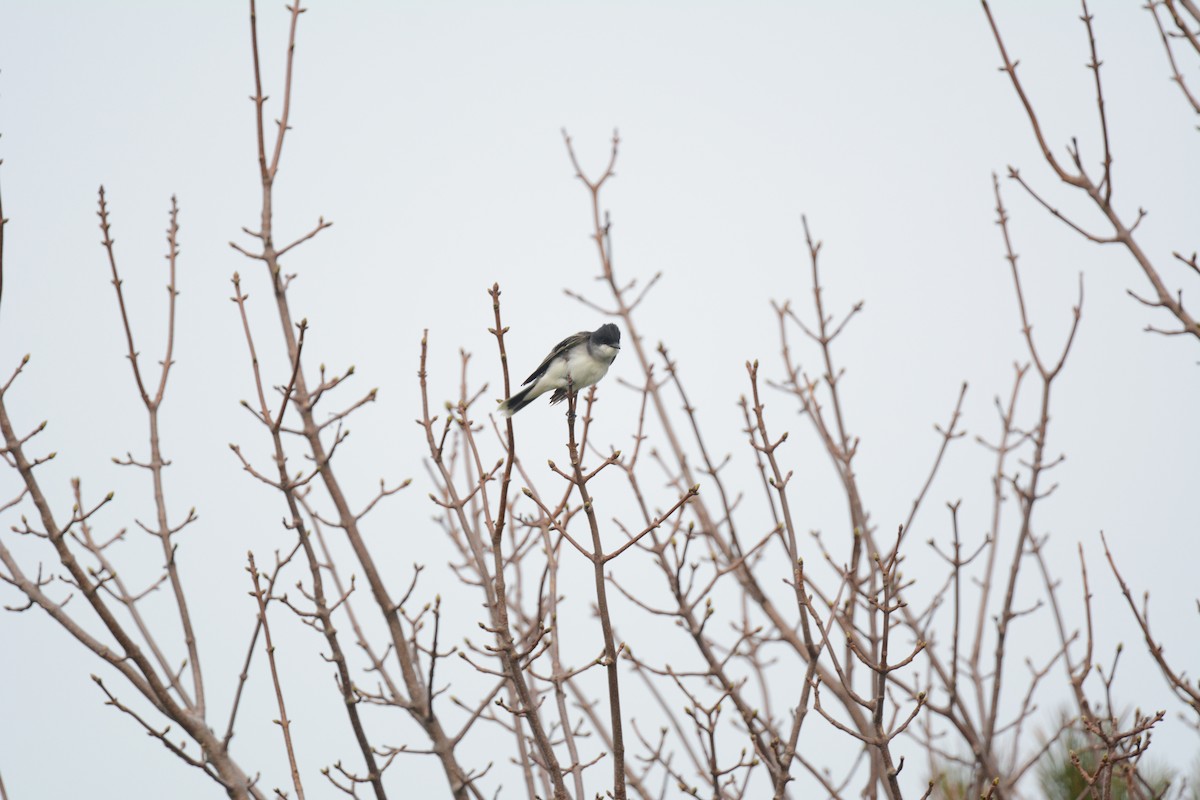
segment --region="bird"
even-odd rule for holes
[[[556,345],[535,371],[522,383],[526,387],[499,404],[498,411],[509,418],[547,391],[554,390],[549,403],[556,404],[565,399],[568,393],[598,383],[605,375],[620,350],[621,331],[615,324],[605,323],[594,331],[582,331],[566,338]]]

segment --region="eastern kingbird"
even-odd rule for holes
[[[620,348],[620,330],[615,324],[606,323],[594,331],[583,331],[568,337],[556,345],[540,365],[523,383],[526,387],[501,403],[498,410],[508,418],[548,391],[555,390],[550,401],[552,405],[567,398],[568,386],[574,391],[596,384],[604,377]]]

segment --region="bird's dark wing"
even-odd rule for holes
[[[582,331],[566,338],[556,345],[535,371],[521,385],[527,385],[539,379],[546,371],[552,362],[576,346],[586,343],[591,335],[590,331]]]

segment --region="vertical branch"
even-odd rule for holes
[[[178,240],[178,205],[172,196],[167,233],[168,250],[165,258],[169,264],[167,342],[156,392],[153,396],[149,394],[139,366],[138,357],[118,269],[104,189],[99,190],[98,212],[105,250],[116,295],[127,346],[127,352],[139,394],[146,409],[149,423],[150,461],[144,465],[130,460],[120,463],[141,466],[149,470],[152,478],[157,528],[151,532],[159,539],[164,555],[166,570],[179,616],[188,654],[188,664],[192,677],[194,699],[182,694],[186,704],[202,717],[205,711],[205,697],[196,637],[175,556],[178,547],[173,541],[173,535],[196,518],[192,515],[180,526],[173,528],[169,521],[164,493],[163,470],[170,463],[163,458],[160,441],[158,412],[162,404],[173,359],[176,316],[176,268],[179,251]]]
[[[1015,424],[1016,406],[1023,380],[1028,370],[1028,364],[1017,366],[1012,389],[1007,405],[1002,407],[998,398],[996,402],[1000,409],[1001,423],[1001,432],[994,449],[996,453],[996,464],[992,478],[993,490],[991,520],[986,546],[988,551],[984,575],[980,585],[980,598],[972,642],[972,650],[969,663],[973,675],[981,675],[979,666],[991,593],[993,587],[1003,504],[1006,498],[1005,486],[1007,458],[1017,443],[1012,441]]]
[[[997,223],[1001,230],[1005,255],[1011,271],[1025,342],[1042,383],[1038,421],[1031,437],[1035,449],[1029,464],[1029,475],[1024,486],[1013,479],[1012,484],[1020,499],[1021,517],[1018,535],[1006,582],[1001,609],[996,619],[997,636],[991,673],[992,685],[984,723],[983,752],[992,755],[997,732],[1007,639],[1011,624],[1018,615],[1013,609],[1023,556],[1034,539],[1032,520],[1036,504],[1052,492],[1054,487],[1044,490],[1040,486],[1044,472],[1057,464],[1059,460],[1048,460],[1046,455],[1047,435],[1050,417],[1050,404],[1053,384],[1065,364],[1079,326],[1082,301],[1082,276],[1080,283],[1080,298],[1073,310],[1072,325],[1057,361],[1051,365],[1043,359],[1033,339],[1017,264],[1018,257],[1013,249],[1008,226],[1008,216],[1001,199],[998,179],[993,175],[993,185],[996,202]]]
[[[846,498],[850,517],[852,542],[850,559],[847,568],[852,583],[844,611],[848,625],[853,628],[860,585],[863,578],[860,574],[864,540],[870,541],[871,533],[853,465],[859,439],[849,436],[838,386],[843,371],[834,365],[831,345],[847,324],[862,308],[861,303],[855,305],[838,326],[832,327],[833,318],[825,309],[819,267],[822,242],[813,238],[806,217],[801,216],[810,268],[816,324],[811,331],[787,305],[778,310],[784,349],[785,366],[792,389],[802,403],[838,473]],[[834,427],[829,426],[816,397],[817,382],[801,375],[791,362],[783,330],[786,317],[791,317],[818,346],[824,367],[822,377],[827,389],[834,419]],[[855,661],[847,650],[844,660],[848,679],[852,679]]]
[[[491,603],[499,654],[518,700],[522,717],[529,726],[552,786],[555,800],[564,800],[569,797],[556,754],[543,726],[523,671],[513,638],[508,616],[508,604],[504,570],[505,564],[502,548],[503,532],[508,513],[508,496],[515,457],[515,442],[512,418],[507,417],[505,431],[506,455],[498,509],[491,534],[494,596]],[[488,293],[492,296],[495,327],[488,330],[496,337],[504,381],[505,399],[511,395],[511,385],[506,351],[503,338],[508,329],[502,325],[500,311],[500,288],[495,283]]]
[[[167,233],[168,252],[165,257],[169,264],[168,304],[167,340],[160,378],[155,397],[156,405],[161,403],[170,369],[173,364],[173,352],[174,348],[176,300],[179,294],[176,288],[176,264],[179,253],[178,238],[178,208],[175,196],[172,196]]]
[[[575,735],[568,711],[564,686],[566,682],[561,657],[561,630],[558,617],[558,581],[559,569],[558,544],[561,544],[561,536],[557,543],[552,543],[548,525],[542,525],[543,545],[546,551],[548,584],[547,589],[547,612],[551,629],[550,654],[552,675],[551,680],[554,688],[555,700],[564,739],[572,765],[572,773],[576,797],[582,800],[586,798],[583,780],[583,772]]]
[[[897,765],[890,750],[890,742],[894,735],[888,733],[885,719],[889,674],[898,667],[889,661],[890,634],[893,626],[891,619],[893,613],[903,604],[895,602],[895,590],[896,568],[899,560],[898,545],[889,562],[884,565],[877,554],[874,558],[882,581],[882,604],[872,597],[872,604],[882,617],[880,628],[879,661],[873,667],[875,672],[872,716],[875,733],[875,742],[883,768],[883,779],[888,790],[889,797],[899,800],[902,796],[898,781],[898,774],[903,765],[903,760]],[[921,641],[917,643],[914,655],[924,649],[925,643]],[[918,698],[917,710],[921,708],[924,698],[922,693]],[[903,534],[903,529],[899,529],[898,540]]]
[[[1099,185],[1104,188],[1104,199],[1106,203],[1111,202],[1112,188],[1112,158],[1109,140],[1109,134],[1105,102],[1103,96],[1100,69],[1102,63],[1098,58],[1093,26],[1094,15],[1090,13],[1086,0],[1081,0],[1082,10],[1081,18],[1085,25],[1089,42],[1090,60],[1086,65],[1093,73],[1096,95],[1096,100],[1103,146],[1104,158],[1102,165],[1102,177]]]
[[[261,620],[256,616],[254,625],[241,671],[238,676],[237,685],[230,711],[225,733],[222,740],[226,749],[233,737],[235,725],[241,701],[248,678],[250,668],[262,626]],[[283,569],[291,560],[300,548],[299,541],[283,559],[276,555],[276,565],[268,579],[265,595],[268,606],[271,601],[275,585]]]
[[[277,482],[272,484],[284,494],[289,514],[285,524],[296,532],[309,565],[313,590],[310,598],[315,606],[316,628],[323,634],[330,649],[329,659],[337,667],[337,681],[355,738],[368,770],[364,782],[370,782],[378,800],[386,800],[380,769],[362,723],[347,660],[341,646],[332,616],[333,609],[326,596],[321,562],[316,553],[300,510],[300,502],[297,492],[299,482],[288,474],[286,453],[282,441],[282,424],[297,378],[307,325],[307,320],[301,321],[296,358],[277,413],[273,414],[267,403],[260,369],[245,307],[247,296],[241,292],[240,277],[235,273],[233,280],[235,295],[233,301],[237,304],[248,346],[259,404],[258,418],[267,427],[274,448],[273,457],[277,470]],[[261,622],[266,634],[265,613]],[[241,459],[240,450],[234,445],[234,450]]]
[[[296,32],[299,16],[307,10],[301,7],[300,0],[293,0],[293,5],[287,7],[291,14],[290,18],[282,112],[280,118],[277,122],[278,130],[269,170],[272,180],[277,173],[285,136],[290,127],[288,123],[289,119],[292,96],[292,86],[294,59],[296,44]]]
[[[618,800],[627,800],[623,722],[621,714],[618,663],[619,652],[615,642],[607,597],[604,573],[604,552],[592,499],[586,487],[587,480],[582,472],[581,455],[576,439],[576,415],[577,393],[569,386],[567,401],[568,450],[573,473],[573,483],[578,489],[585,514],[588,521],[592,544],[592,562],[597,606],[604,643],[604,663],[607,675],[613,757],[614,797]]]
[[[644,375],[648,378],[652,373],[652,363],[644,347],[633,316],[633,305],[625,300],[625,288],[619,284],[614,270],[611,252],[610,225],[607,215],[602,213],[600,197],[604,185],[614,176],[620,141],[618,133],[614,130],[607,167],[597,179],[590,179],[583,170],[576,156],[571,139],[564,129],[563,135],[566,148],[577,178],[585,185],[589,194],[592,229],[590,236],[596,244],[601,270],[600,277],[608,287],[617,305],[617,314],[621,319]],[[695,484],[685,453],[657,386],[652,386],[650,395],[655,411],[675,458],[680,465],[686,485],[690,486]],[[702,503],[697,503],[695,509],[706,530],[715,530],[711,517]]]
[[[253,588],[253,595],[256,599],[259,611],[259,620],[261,624],[280,717],[276,722],[281,727],[290,766],[293,784],[296,790],[299,800],[304,800],[304,793],[295,756],[290,730],[290,726],[275,659],[275,648],[272,641],[269,625],[267,620],[266,603],[252,552],[248,552],[248,563],[247,572],[250,572]]]
[[[398,604],[394,601],[365,542],[360,525],[362,515],[353,512],[331,462],[332,449],[322,439],[323,424],[316,422],[314,407],[331,385],[325,382],[311,390],[299,356],[299,347],[287,292],[288,281],[280,262],[281,255],[332,224],[321,219],[314,229],[291,244],[277,249],[273,229],[273,185],[281,160],[285,135],[290,126],[292,74],[299,15],[305,11],[297,0],[287,8],[290,13],[283,111],[268,162],[264,115],[265,97],[262,86],[255,0],[249,2],[255,92],[251,99],[255,105],[256,147],[263,190],[259,231],[245,231],[261,244],[256,253],[231,242],[234,249],[266,265],[288,360],[295,368],[289,399],[300,418],[300,430],[317,473],[334,507],[337,526],[345,533],[376,603],[386,623],[392,651],[397,661],[407,697],[402,704],[430,739],[433,753],[439,760],[455,800],[483,797],[459,762],[455,753],[456,741],[445,731],[434,710],[426,707],[426,690],[419,670],[417,645],[404,632]],[[351,691],[348,681],[342,691]]]
[[[763,411],[766,406],[759,397],[758,374],[758,361],[745,363],[751,387],[751,403],[747,405],[743,400],[743,409],[747,416],[750,443],[765,474],[764,460],[770,467],[771,475],[765,479],[775,493],[771,505],[774,510],[777,497],[782,523],[781,530],[789,559],[790,583],[796,600],[806,653],[807,666],[786,746],[777,765],[769,758],[768,763],[775,784],[774,797],[779,800],[786,796],[786,786],[790,778],[790,764],[795,755],[800,731],[809,708],[813,679],[818,667],[819,648],[812,635],[803,559],[800,555],[787,489],[793,475],[790,470],[785,476],[776,457],[776,450],[789,438],[786,431],[773,442],[769,436]],[[852,573],[847,571],[843,577],[844,582]],[[852,689],[847,681],[846,690]],[[753,420],[749,415],[752,410]]]

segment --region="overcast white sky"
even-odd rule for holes
[[[416,354],[422,329],[430,328],[434,395],[454,393],[459,346],[475,352],[480,379],[495,381],[486,286],[502,283],[516,370],[532,367],[561,336],[603,321],[561,294],[564,287],[591,291],[596,267],[585,194],[573,177],[558,130],[568,127],[586,166],[601,167],[614,126],[623,136],[619,174],[608,191],[618,268],[625,277],[665,275],[641,314],[647,340],[668,342],[716,439],[715,449],[747,458],[735,402],[745,387],[744,360],[760,357],[769,376],[781,374],[771,299],[809,298],[800,214],[823,241],[827,299],[840,308],[863,298],[866,310],[842,341],[849,417],[863,440],[859,468],[878,525],[902,521],[961,381],[970,381],[965,423],[972,434],[994,432],[993,395],[1008,392],[1012,361],[1026,357],[993,209],[990,174],[1013,163],[1064,207],[1097,221],[1043,166],[976,3],[313,3],[300,26],[293,121],[278,188],[279,238],[306,231],[321,214],[336,225],[289,260],[296,313],[310,318],[309,363],[356,364],[360,388],[381,387],[380,401],[358,420],[340,466],[359,496],[369,496],[378,475],[419,479],[377,522],[377,545],[403,585],[413,561],[429,562],[433,595],[451,552],[430,522],[416,425]],[[151,361],[161,351],[164,230],[169,196],[179,196],[182,250],[177,361],[162,420],[172,508],[198,507],[203,521],[184,536],[182,554],[214,694],[230,692],[254,614],[241,567],[249,546],[264,559],[283,542],[279,500],[240,472],[226,445],[234,440],[265,457],[265,442],[237,401],[253,393],[228,281],[235,269],[247,275],[268,368],[281,368],[264,277],[227,245],[258,217],[246,5],[238,2],[1,2],[0,13],[0,154],[7,227],[0,365],[5,374],[28,351],[34,359],[7,402],[20,427],[51,421],[39,445],[60,455],[42,474],[66,514],[69,476],[81,475],[90,497],[119,492],[101,527],[113,531],[153,512],[145,480],[112,466],[110,457],[147,447],[94,215],[96,187],[106,185],[139,346]],[[1068,454],[1038,528],[1053,533],[1055,562],[1073,599],[1078,596],[1074,546],[1082,541],[1092,567],[1102,646],[1137,640],[1097,546],[1107,532],[1136,587],[1152,588],[1156,623],[1182,667],[1198,664],[1196,590],[1200,373],[1196,341],[1144,335],[1146,323],[1171,323],[1124,295],[1143,286],[1127,253],[1085,243],[1005,183],[1037,336],[1057,348],[1083,271],[1087,294],[1080,336],[1057,397],[1050,448]],[[0,767],[11,798],[127,797],[131,771],[142,797],[212,798],[216,787],[104,706],[87,674],[101,668],[39,611],[0,617]],[[1196,249],[1196,122],[1172,84],[1151,17],[1134,2],[1095,2],[1121,210],[1147,208],[1142,243],[1178,286],[1169,253]],[[1076,134],[1090,163],[1100,159],[1086,47],[1076,4],[997,0],[995,10],[1056,148]],[[292,696],[323,698],[300,714],[296,727],[312,795],[327,795],[316,769],[351,751],[315,635],[280,615]],[[964,529],[977,537],[986,525],[990,456],[964,440],[934,487],[920,540],[945,534],[943,501],[964,498]],[[805,529],[845,525],[825,457],[798,439]],[[265,693],[248,707],[238,758],[282,786],[285,763]],[[281,3],[259,9],[268,87],[278,87],[286,32]],[[559,452],[558,416],[539,404],[521,415],[528,457]],[[1157,674],[1134,656],[1121,680],[1143,705],[1172,708]],[[1187,764],[1198,741],[1172,720],[1153,748],[1165,762]],[[405,784],[437,794],[443,781],[431,762],[410,761]],[[804,430],[791,403],[773,396],[774,428]],[[131,569],[151,576],[160,555],[130,546]],[[628,424],[613,418],[597,430],[617,447],[627,442]],[[14,540],[9,513],[2,535],[32,565],[39,544]],[[0,472],[0,502],[19,490],[15,473]],[[634,362],[623,355],[611,374],[634,376]]]

